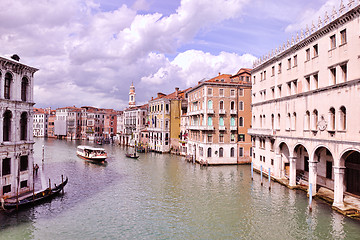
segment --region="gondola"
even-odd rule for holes
[[[134,158],[135,159],[139,158],[139,155],[136,155],[136,153],[131,154],[127,153],[126,154],[125,153],[126,157],[130,158]]]
[[[69,178],[65,178],[67,179],[59,185],[54,187],[55,188],[48,188],[30,195],[22,199],[18,200],[15,198],[8,199],[4,200],[1,204],[1,207],[5,210],[18,209],[27,207],[35,205],[40,203],[41,202],[52,199],[54,197],[59,194],[67,183]]]

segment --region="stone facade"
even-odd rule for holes
[[[32,191],[33,187],[33,166],[34,162],[33,151],[33,104],[34,106],[33,97],[34,74],[38,69],[30,67],[19,62],[19,58],[9,59],[0,57],[0,112],[2,117],[0,119],[0,129],[2,129],[0,136],[0,157],[1,161],[0,168],[0,197],[3,198],[15,196],[24,192]]]
[[[356,103],[360,100],[359,37],[359,25],[360,7],[356,6],[346,11],[342,9],[338,15],[335,10],[332,22],[327,17],[323,24],[319,21],[318,27],[306,31],[292,43],[269,56],[263,58],[255,63],[252,73],[253,88],[252,103],[253,110],[252,127],[248,132],[253,138],[253,163],[255,168],[270,169],[272,177],[280,179],[289,179],[289,185],[305,184],[314,186],[312,194],[316,194],[318,187],[325,187],[334,190],[334,206],[339,207],[343,205],[344,194],[360,195],[360,150],[358,117],[360,113],[360,109]]]

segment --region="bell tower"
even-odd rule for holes
[[[135,92],[135,88],[133,84],[133,82],[130,87],[129,96],[129,107],[131,107],[135,106],[136,102],[135,101],[135,97],[136,93]]]

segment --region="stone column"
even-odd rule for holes
[[[290,168],[289,185],[292,187],[296,186],[296,163],[297,157],[295,157],[291,156],[290,158],[289,156]]]
[[[4,142],[3,141],[3,117],[4,111],[2,110],[0,110],[0,143]]]
[[[309,161],[309,183],[308,194],[310,190],[310,182],[312,185],[312,194],[313,196],[316,195],[316,191],[317,177],[317,162],[313,161],[313,155]]]
[[[343,207],[344,205],[343,199],[344,187],[344,182],[345,168],[343,167],[334,166],[333,168],[334,170],[334,199],[333,206],[339,207]]]

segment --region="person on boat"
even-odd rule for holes
[[[35,172],[35,175],[37,175],[39,167],[37,163],[34,168]]]

